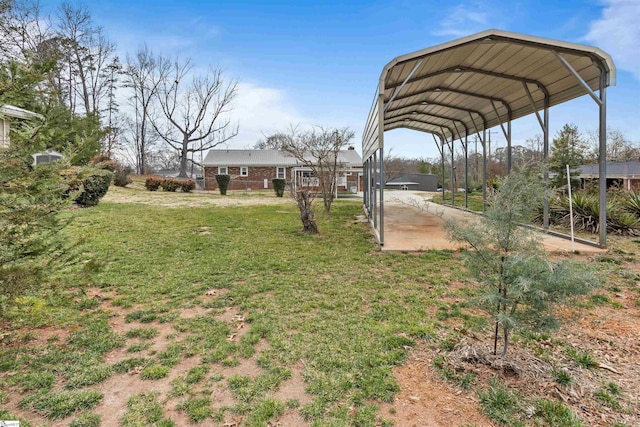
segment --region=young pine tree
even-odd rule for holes
[[[569,165],[570,171],[572,176],[576,176],[578,167],[584,164],[587,159],[586,154],[588,149],[576,125],[565,124],[553,140],[549,165],[549,172],[555,172],[555,176],[551,180],[552,187],[561,188],[566,187],[567,181],[566,166]],[[572,188],[579,188],[580,184],[580,180],[576,178],[572,178],[571,183]]]
[[[585,294],[599,284],[599,279],[584,266],[574,261],[549,261],[538,240],[539,234],[519,224],[530,222],[538,205],[542,203],[545,195],[540,171],[514,172],[499,183],[498,189],[491,197],[487,211],[480,220],[461,223],[450,221],[446,225],[452,239],[466,244],[468,248],[465,252],[465,263],[471,273],[480,284],[477,302],[494,317],[494,354],[497,353],[498,341],[502,335],[502,357],[506,356],[511,332],[515,329],[522,328],[536,331],[557,326],[557,320],[554,314],[555,304],[575,296]]]

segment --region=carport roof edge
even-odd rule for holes
[[[592,97],[600,87],[602,74],[605,86],[615,85],[616,68],[609,54],[595,47],[499,30],[491,29],[394,58],[382,70],[375,99],[363,136],[363,159],[367,158],[378,148],[384,146],[379,139],[378,116],[383,118],[384,130],[406,128],[436,134],[448,139],[458,139],[530,114],[590,93]]]

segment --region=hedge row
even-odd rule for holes
[[[195,181],[190,179],[184,180],[172,178],[168,178],[158,177],[153,176],[149,177],[145,180],[145,188],[150,191],[156,191],[161,188],[164,191],[170,192],[174,192],[180,189],[184,192],[188,193],[194,190],[196,186]]]

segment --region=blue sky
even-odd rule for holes
[[[349,126],[357,133],[353,144],[359,149],[360,138],[381,70],[394,57],[490,28],[494,28],[598,46],[611,54],[618,69],[617,85],[607,91],[609,126],[622,131],[632,140],[640,143],[640,129],[636,126],[640,115],[640,33],[640,0],[575,0],[553,1],[542,0],[412,1],[288,1],[104,0],[87,4],[96,22],[103,26],[123,57],[145,42],[155,51],[170,55],[190,56],[198,67],[221,66],[228,77],[240,82],[233,118],[239,123],[240,132],[228,148],[250,148],[262,134],[285,129],[291,122],[306,125]],[[597,108],[588,96],[551,109],[552,136],[566,122],[576,123],[584,134],[597,128]],[[437,152],[429,135],[400,130],[386,133],[386,144],[395,154],[417,157],[434,157]],[[513,122],[514,144],[520,143],[540,132],[535,117]],[[59,2],[47,0],[42,4],[53,9]],[[497,134],[497,146],[505,139]]]

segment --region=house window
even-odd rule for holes
[[[284,167],[277,167],[276,176],[276,178],[281,179],[286,179],[286,168]]]
[[[240,167],[240,176],[245,177],[249,176],[248,175],[248,167]]]
[[[218,174],[221,175],[228,175],[228,167],[224,166],[225,167],[218,167]]]

